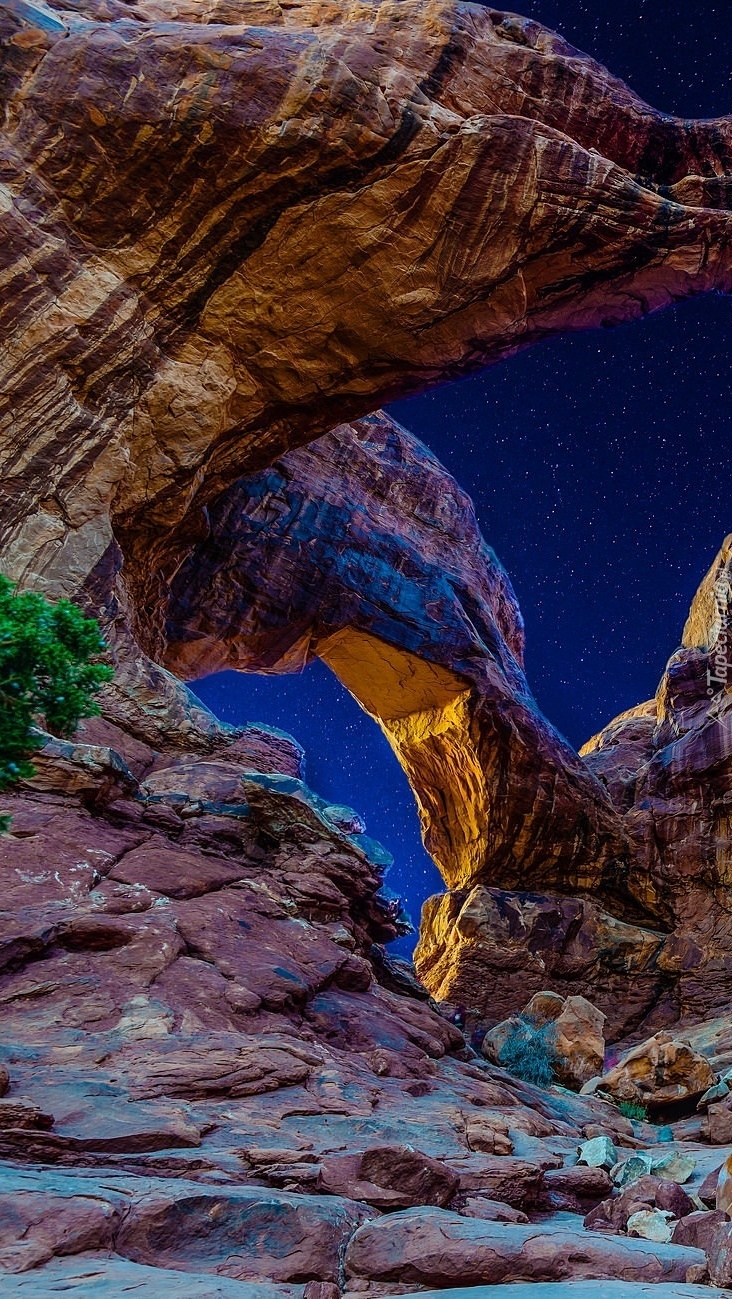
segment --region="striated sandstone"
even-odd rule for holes
[[[1,532],[4,568],[24,583],[85,600],[115,629],[118,704],[153,726],[155,690],[167,691],[185,713],[181,693],[149,662],[140,661],[131,633],[155,660],[161,655],[168,584],[208,528],[208,508],[236,480],[343,420],[361,417],[387,397],[412,392],[510,354],[553,332],[619,323],[692,293],[729,287],[729,122],[683,121],[656,112],[602,68],[536,22],[462,0],[382,0],[228,5],[83,0],[78,6],[3,0],[2,33],[5,46],[2,240],[5,274]]]
[[[259,474],[244,478],[209,512],[210,531],[175,577],[168,611],[166,665],[186,678],[225,667],[272,672],[295,671],[316,655],[325,661],[382,727],[408,775],[417,798],[426,845],[451,888],[463,888],[481,879],[508,887],[586,888],[601,885],[610,896],[621,891],[627,845],[605,792],[536,708],[522,669],[523,624],[508,576],[480,534],[471,502],[426,448],[387,416],[379,414],[337,429]]]

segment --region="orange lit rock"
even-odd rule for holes
[[[617,1065],[602,1077],[602,1088],[620,1101],[625,1101],[651,1107],[671,1105],[700,1095],[716,1081],[716,1075],[708,1060],[694,1051],[686,1042],[675,1039],[670,1032],[661,1032],[627,1053]]]

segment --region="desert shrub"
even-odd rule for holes
[[[499,1050],[497,1058],[501,1067],[521,1079],[541,1087],[549,1087],[554,1080],[555,1069],[559,1061],[556,1049],[556,1030],[553,1023],[540,1023],[522,1016]]]
[[[105,648],[97,622],[84,616],[79,608],[65,599],[52,604],[44,596],[31,592],[19,593],[12,582],[0,574],[0,790],[34,773],[30,755],[43,741],[34,728],[39,722],[49,731],[62,737],[71,735],[81,719],[99,712],[92,698],[103,683],[112,677],[111,669],[93,660]],[[0,828],[8,828],[6,817]]]
[[[620,1112],[623,1116],[632,1120],[647,1120],[647,1108],[641,1104],[629,1101],[621,1101],[618,1107]]]

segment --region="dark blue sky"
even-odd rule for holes
[[[732,335],[732,298],[701,298],[618,330],[557,338],[482,374],[392,406],[392,413],[424,440],[474,498],[483,531],[512,576],[526,621],[528,674],[541,708],[576,746],[619,711],[652,695],[667,658],[678,642],[690,599],[732,521],[725,497],[732,440],[729,364]],[[315,664],[299,677],[273,679],[228,673],[196,684],[199,695],[228,722],[263,721],[291,731],[307,748],[309,781],[323,796],[355,806],[365,815],[369,834],[383,842],[396,858],[388,883],[405,897],[416,922],[422,898],[440,887],[439,876],[421,846],[412,795],[384,737],[322,664]],[[601,61],[659,109],[688,117],[732,113],[732,8],[728,1],[624,0],[539,0],[516,8],[546,24]]]

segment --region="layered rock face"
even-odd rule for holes
[[[337,429],[306,448],[291,452],[266,471],[240,480],[209,512],[210,536],[196,547],[172,584],[166,665],[186,678],[226,667],[273,672],[297,670],[316,654],[328,664],[385,731],[411,781],[421,813],[425,843],[451,888],[465,888],[480,880],[509,887],[596,888],[625,896],[628,844],[603,789],[536,708],[522,670],[523,625],[509,578],[480,534],[471,502],[424,445],[381,413]]]
[[[696,594],[683,634],[682,645],[669,661],[654,700],[620,716],[581,750],[584,760],[606,786],[630,836],[641,877],[649,881],[653,904],[663,910],[672,921],[677,935],[666,943],[665,968],[677,974],[680,1013],[701,1016],[727,1009],[732,945],[732,911],[729,894],[732,866],[732,539],[727,538]]]
[[[679,1278],[704,1269],[704,1254],[682,1247],[663,1252],[644,1241],[630,1250],[580,1229],[564,1230],[544,1257],[527,1216],[550,1207],[553,1183],[545,1176],[601,1128],[620,1145],[634,1143],[630,1121],[595,1099],[540,1091],[479,1060],[402,964],[389,959],[381,945],[399,930],[399,916],[381,890],[380,856],[345,808],[326,805],[301,781],[301,751],[287,736],[255,727],[183,747],[155,750],[106,719],[92,719],[74,742],[50,741],[36,759],[36,777],[0,800],[13,819],[2,841],[3,909],[1,920],[0,1165],[0,1267],[3,1293],[41,1299],[60,1288],[99,1295],[220,1296],[224,1299],[336,1299],[340,1293],[381,1296],[384,1276],[402,1292],[418,1282],[507,1277],[519,1263],[537,1277]],[[417,1273],[412,1242],[414,1230],[430,1246]],[[610,1189],[606,1174],[591,1187],[590,1205]],[[444,1261],[432,1258],[434,1232]]]
[[[159,650],[165,585],[206,528],[205,509],[227,484],[346,419],[361,416],[389,396],[416,391],[509,354],[553,332],[621,322],[691,293],[730,286],[728,194],[732,149],[729,121],[679,121],[654,111],[595,63],[535,22],[461,0],[255,3],[88,0],[66,9],[56,1],[3,0],[2,234],[4,286],[2,399],[3,475],[0,528],[5,568],[27,583],[84,599],[133,626],[153,658]]]
[[[692,1034],[718,1063],[732,1062],[732,1040],[726,1018],[732,948],[732,898],[730,894],[730,813],[732,782],[732,632],[731,538],[726,539],[694,599],[679,650],[670,659],[655,699],[619,716],[580,750],[586,764],[606,788],[630,841],[628,860],[632,894],[654,919],[648,924],[627,923],[621,907],[609,905],[606,892],[594,890],[596,899],[499,890],[480,885],[428,899],[424,909],[420,942],[415,957],[420,974],[436,995],[469,1008],[493,1022],[518,1009],[528,993],[550,987],[563,994],[581,992],[608,1014],[610,1040],[649,1032],[680,1021],[708,1020]]]

